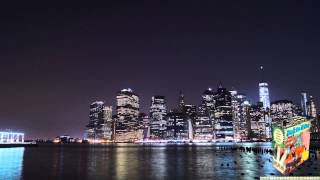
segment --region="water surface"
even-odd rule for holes
[[[271,176],[269,175],[282,176],[272,166],[270,154],[258,154],[227,150],[220,150],[213,146],[160,146],[118,145],[116,146],[94,147],[90,146],[43,146],[35,148],[8,148],[0,149],[0,179],[29,179],[34,180],[39,179],[43,180],[58,179],[88,179],[92,180],[99,179],[117,179],[124,180],[131,179],[135,180],[150,179],[254,179],[263,176]],[[294,175],[316,175],[320,176],[320,160],[306,162],[302,167],[294,171]]]

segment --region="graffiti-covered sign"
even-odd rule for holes
[[[274,167],[282,173],[285,174],[292,172],[296,168],[304,162],[309,158],[310,134],[310,129],[311,125],[310,121],[301,121],[301,117],[295,118],[292,120],[299,119],[298,123],[292,126],[282,127],[273,127],[273,142],[274,152],[273,163]]]

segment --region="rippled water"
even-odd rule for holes
[[[115,146],[96,147],[84,146],[64,146],[60,147],[56,146],[48,146],[33,148],[16,148],[0,149],[0,179],[41,179],[45,180],[54,179],[140,179],[145,179],[253,179],[262,176],[267,176],[271,175],[282,176],[272,166],[270,161],[271,155],[267,154],[262,154],[246,153],[237,151],[233,152],[227,150],[221,151],[212,146],[160,146],[119,145]],[[302,167],[294,171],[294,175],[320,175],[320,160],[306,162]]]

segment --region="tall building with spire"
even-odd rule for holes
[[[264,67],[262,66],[260,67],[262,78],[261,82],[259,84],[259,101],[263,103],[263,108],[266,109],[270,108],[270,98],[268,84],[264,79]]]

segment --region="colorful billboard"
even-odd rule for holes
[[[273,145],[274,151],[273,162],[273,166],[283,174],[287,174],[291,172],[309,158],[310,134],[311,121],[306,121],[306,119],[301,117],[296,117],[291,121],[296,122],[290,125],[284,127],[278,126],[273,127]]]

